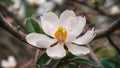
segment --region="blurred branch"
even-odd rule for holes
[[[112,4],[103,9],[103,10],[108,9],[114,6],[119,4],[120,2],[120,1],[117,1]]]
[[[61,59],[60,59],[51,67],[54,68],[58,68],[59,65],[61,61]]]
[[[97,6],[92,6],[83,1],[75,0],[68,0],[70,1],[78,3],[83,5],[89,8],[90,8],[95,11],[102,15],[104,15],[110,18],[114,18],[114,17],[108,14],[103,11]]]
[[[100,68],[104,68],[103,67],[100,63],[99,59],[97,58],[90,45],[87,45],[87,47],[91,50],[89,55],[90,59],[91,59],[97,63],[99,66],[100,64]]]
[[[0,13],[0,26],[9,32],[14,36],[20,40],[25,42],[25,38],[26,34],[21,31],[20,31],[15,27],[6,21]]]
[[[20,19],[17,19],[17,18],[13,13],[8,11],[4,6],[0,4],[0,12],[2,12],[2,11],[6,13],[17,22],[17,24],[21,26],[21,27],[25,26],[18,20]]]
[[[34,58],[35,61],[33,62],[36,63],[39,57],[40,53],[40,49],[36,49],[35,60]],[[36,65],[37,64],[35,64],[35,65]]]
[[[20,31],[15,27],[5,20],[5,19],[0,13],[0,27],[1,27],[10,33],[15,37],[20,40],[24,42],[26,42],[26,39],[25,41],[26,34],[21,31]],[[29,60],[31,61],[27,61],[29,62],[23,65],[22,64],[20,68],[25,68],[29,67],[33,62],[34,64],[34,59]],[[31,52],[27,53],[30,54],[31,54]],[[29,52],[29,49],[28,50]]]
[[[90,54],[89,55],[90,59],[91,59],[97,63],[98,64],[100,64],[99,59],[97,58],[90,45],[87,45],[87,46],[90,50]]]
[[[29,67],[34,61],[34,59],[30,59],[28,62],[20,66],[19,68],[29,68]]]
[[[113,22],[113,23],[106,27],[96,30],[95,31],[96,36],[95,39],[102,37],[107,36],[112,33],[119,28],[120,28],[120,19],[117,20]]]
[[[12,44],[6,40],[0,40],[0,44],[1,48],[3,45],[6,49],[7,50],[8,50],[14,54],[16,54],[17,50],[17,49],[14,48],[13,44]],[[3,49],[5,50],[4,47]],[[1,49],[1,51],[2,51],[2,50]]]
[[[111,45],[115,48],[119,55],[120,55],[120,50],[117,46],[116,44],[115,46],[115,44],[110,36],[108,34],[107,38]]]

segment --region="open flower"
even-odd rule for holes
[[[87,44],[92,41],[95,36],[94,31],[94,29],[88,31],[83,35],[80,37],[78,37],[81,33],[86,23],[86,21],[85,17],[77,16],[76,16],[74,12],[70,10],[67,10],[63,12],[60,16],[60,18],[58,18],[58,17],[55,13],[51,12],[45,13],[41,18],[41,25],[45,33],[48,34],[46,35],[43,35],[45,34],[31,33],[26,36],[26,38],[27,42],[34,46],[35,46],[39,48],[47,48],[46,51],[47,55],[52,58],[54,59],[58,59],[62,58],[66,55],[66,51],[64,47],[65,46],[67,47],[69,52],[70,52],[74,55],[79,56],[84,55],[89,53],[90,51],[87,47],[83,46],[79,46],[79,45],[83,45]],[[48,37],[47,35],[52,37],[53,38]]]

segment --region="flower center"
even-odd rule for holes
[[[59,27],[58,28],[56,32],[55,31],[55,36],[59,43],[60,42],[61,43],[65,41],[67,37],[68,33],[67,33],[66,29],[61,26]]]

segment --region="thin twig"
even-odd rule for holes
[[[99,60],[94,53],[91,47],[89,46],[91,45],[87,45],[87,46],[91,51],[89,55],[91,59],[97,63],[98,65],[99,63],[100,65]]]
[[[37,61],[40,53],[40,49],[36,49],[35,60],[35,64]]]
[[[95,7],[87,4],[86,2],[77,0],[70,0],[68,1],[72,1],[83,5],[87,7],[92,9],[102,15],[104,15],[110,18],[112,18],[114,17],[110,15],[101,10],[100,9],[100,8],[95,6]]]
[[[25,42],[25,38],[26,34],[21,31],[20,31],[15,27],[6,21],[4,17],[0,14],[0,26],[9,32],[14,36],[20,40]]]
[[[106,27],[96,30],[95,31],[96,36],[95,39],[96,39],[107,36],[112,33],[119,28],[120,28],[120,19],[117,20],[113,22],[113,23]]]
[[[91,51],[89,55],[90,59],[91,59],[97,63],[99,66],[100,64],[100,68],[104,68],[100,63],[99,59],[98,59],[90,46],[91,45],[87,45],[87,46]]]
[[[19,25],[22,27],[24,27],[24,25],[18,20],[20,19],[16,19],[18,18],[11,12],[7,10],[4,6],[0,4],[0,11],[6,12],[10,17],[14,19],[17,23]]]
[[[120,1],[117,1],[112,4],[103,9],[103,10],[108,9],[114,6],[119,4],[120,2]]]
[[[110,43],[116,50],[119,54],[120,56],[120,50],[117,46],[116,44],[115,46],[115,44],[109,35],[108,34],[107,38]]]
[[[34,59],[30,59],[28,62],[19,67],[20,68],[28,68],[34,61]]]
[[[54,64],[52,68],[58,68],[59,63],[60,65],[61,60],[62,59],[59,60]]]

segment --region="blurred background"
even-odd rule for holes
[[[114,22],[114,21],[119,20],[120,14],[120,0],[0,0],[0,14],[1,14],[5,17],[5,21],[6,21],[10,24],[11,24],[19,30],[25,33],[26,33],[24,26],[25,24],[25,19],[31,17],[35,18],[36,20],[40,22],[40,16],[47,12],[51,12],[52,11],[56,13],[58,15],[65,10],[72,10],[76,13],[77,17],[78,15],[85,16],[87,20],[87,22],[86,27],[84,31],[88,30],[93,27],[95,27],[95,30],[98,30],[106,27],[106,28]],[[4,26],[0,24],[0,65],[1,63],[0,68],[2,68],[2,61],[3,59],[8,60],[9,55],[14,57],[13,63],[15,61],[16,64],[12,66],[14,67],[12,68],[35,68],[35,59],[37,48],[33,47],[17,38],[12,34],[9,31],[9,29],[7,30],[1,26]],[[91,44],[92,49],[94,53],[99,60],[106,58],[107,59],[120,60],[120,28],[117,29],[117,30],[112,33],[112,32],[104,37],[100,37],[94,40]],[[113,63],[113,67],[110,68],[119,68],[118,62],[114,63],[111,62],[112,65]],[[81,68],[92,68],[91,66],[87,65],[81,65]],[[39,57],[42,53],[42,51],[39,51]],[[67,68],[66,66],[65,68]]]

